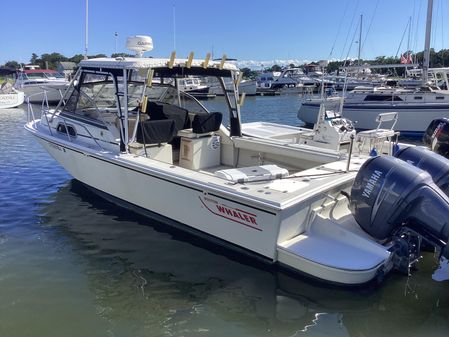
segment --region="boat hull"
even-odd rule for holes
[[[17,106],[21,105],[24,101],[24,93],[20,91],[19,91],[15,93],[5,94],[0,94],[0,109],[17,107]]]
[[[368,282],[384,271],[390,255],[383,246],[373,243],[371,239],[355,236],[339,225],[330,240],[325,239],[326,233],[316,233],[317,226],[312,223],[310,231],[305,232],[311,210],[319,208],[327,194],[326,190],[320,190],[308,200],[293,203],[285,207],[271,205],[233,193],[229,190],[206,180],[201,181],[190,179],[191,171],[183,172],[181,167],[129,154],[120,154],[107,151],[99,151],[50,134],[44,125],[37,126],[34,121],[25,126],[46,150],[59,163],[77,180],[99,191],[133,206],[156,214],[187,226],[185,230],[193,229],[230,246],[240,248],[252,256],[257,256],[270,263],[275,263],[329,282],[343,284],[360,284]],[[361,261],[352,268],[353,259],[343,252],[353,251],[359,254],[368,249],[369,246],[371,260]],[[349,181],[337,188],[347,189]],[[333,261],[330,265],[325,256],[332,257]],[[320,242],[318,251],[313,240]],[[297,232],[304,232],[304,235],[295,236]],[[297,255],[297,251],[303,251],[303,256]],[[302,240],[297,241],[292,236]],[[310,245],[315,247],[309,250]]]
[[[449,110],[447,105],[430,104],[425,106],[409,105],[395,105],[365,104],[361,105],[355,104],[344,104],[342,116],[354,122],[356,129],[363,130],[374,129],[378,127],[378,123],[375,118],[381,113],[398,112],[398,119],[394,129],[403,135],[412,136],[421,136],[425,131],[432,120],[443,117],[449,118]],[[309,124],[315,124],[319,110],[319,105],[313,104],[303,103],[298,113],[298,118]],[[338,103],[335,103],[334,106],[329,106],[330,109],[338,109]],[[390,127],[386,125],[383,127]]]
[[[189,226],[229,242],[235,245],[246,248],[273,261],[276,257],[276,240],[279,227],[279,217],[277,212],[265,210],[228,199],[213,191],[172,179],[164,173],[131,166],[124,161],[116,160],[108,156],[96,156],[55,143],[40,137],[36,137],[40,144],[76,179],[91,187],[132,204]]]
[[[45,84],[32,84],[24,86],[20,88],[25,94],[25,99],[29,100],[30,103],[41,103],[45,98],[45,91],[47,98],[48,102],[55,103],[60,101],[62,96],[69,85],[65,82],[61,84],[53,84],[49,85]]]

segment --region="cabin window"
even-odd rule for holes
[[[421,100],[422,98],[422,96],[415,96],[414,99],[417,100]]]
[[[75,137],[77,136],[76,131],[74,127],[68,124],[66,129],[66,125],[62,123],[59,123],[56,130],[58,131],[56,132],[62,133],[66,135],[68,133],[71,137]]]
[[[365,101],[402,101],[402,99],[400,97],[391,95],[367,95],[364,100]]]
[[[439,100],[444,100],[445,97],[443,96],[436,96],[436,99]]]

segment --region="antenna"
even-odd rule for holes
[[[175,4],[173,3],[173,35],[173,50],[176,50],[176,13]]]
[[[115,54],[117,54],[117,50],[118,36],[119,35],[118,32],[115,32],[114,37],[115,35]]]
[[[86,60],[88,59],[87,55],[88,47],[88,0],[86,0],[85,4],[85,50],[84,59]]]

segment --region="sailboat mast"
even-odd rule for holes
[[[85,3],[85,50],[84,59],[86,60],[88,59],[87,55],[88,49],[88,0],[86,0]]]
[[[428,72],[430,61],[430,42],[431,34],[432,16],[433,4],[433,0],[428,0],[427,14],[426,25],[425,46],[424,51],[424,59],[422,73],[422,84],[424,87],[427,83],[428,79]]]
[[[408,28],[408,33],[407,50],[407,61],[411,63],[414,63],[408,60],[412,59],[411,58],[411,53],[410,46],[411,38],[412,22],[412,18],[410,15],[409,19]]]
[[[362,29],[363,15],[360,15],[360,25],[359,36],[358,53],[358,66],[362,65],[361,64],[361,55],[362,33]]]

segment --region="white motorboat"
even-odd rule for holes
[[[281,73],[281,75],[272,82],[270,88],[271,89],[283,91],[287,93],[302,93],[306,88],[312,89],[318,87],[321,82],[319,80],[306,75],[301,68],[296,67],[284,69]]]
[[[242,94],[244,93],[247,96],[255,96],[257,92],[257,84],[256,80],[242,80],[239,82],[238,89],[239,93]],[[219,96],[223,96],[223,90],[219,82],[218,82],[213,78],[207,78],[207,82],[206,82],[209,86],[209,93]]]
[[[203,83],[200,78],[191,76],[191,77],[184,78],[182,79],[178,79],[177,84],[181,91],[187,92],[193,95],[198,94],[205,94],[209,93],[209,86]]]
[[[45,98],[51,103],[60,101],[63,93],[67,89],[69,82],[65,77],[65,76],[53,70],[47,69],[26,69],[19,72],[14,86],[15,88],[24,92],[26,98],[32,103],[40,103]]]
[[[4,68],[0,68],[0,75],[6,79],[3,83],[0,83],[0,109],[16,107],[20,105],[24,102],[24,93],[21,91],[15,89],[12,85],[7,79],[11,75],[15,75],[16,71],[14,69]]]
[[[449,200],[431,180],[431,175],[400,160],[389,157],[370,158],[356,153],[351,157],[331,149],[321,149],[305,144],[284,144],[273,140],[242,136],[238,90],[236,86],[238,69],[230,63],[174,58],[169,60],[152,58],[96,59],[82,61],[72,83],[57,108],[43,110],[39,119],[30,108],[26,128],[37,140],[73,177],[94,189],[119,201],[164,217],[170,223],[182,224],[186,230],[211,239],[232,249],[322,280],[343,284],[359,284],[380,279],[395,267],[406,272],[419,255],[419,241],[422,234],[448,257],[449,252],[445,245],[449,236],[449,225],[445,221],[449,213]],[[225,96],[228,108],[230,129],[221,124],[222,113],[208,111],[192,96],[167,83],[166,79],[200,75],[216,77],[226,89]],[[429,203],[419,203],[424,189]],[[153,78],[161,78],[159,86],[153,83]],[[143,81],[136,80],[141,74],[146,74]],[[408,212],[411,204],[414,211]]]

